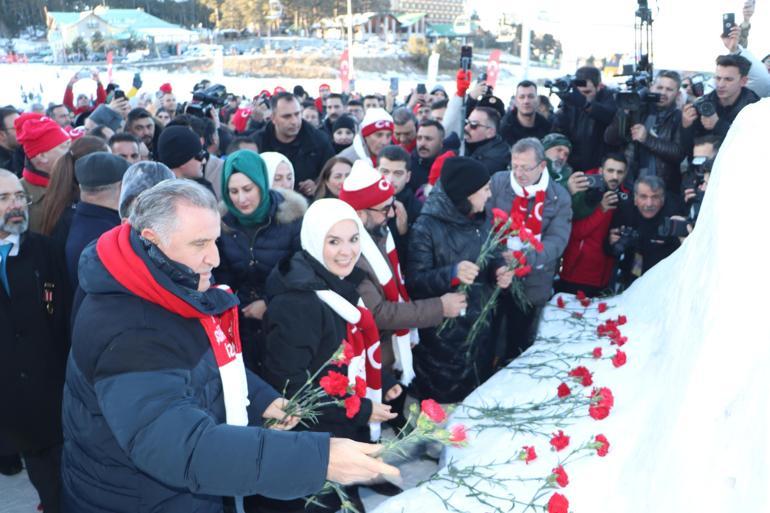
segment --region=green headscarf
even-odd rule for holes
[[[245,226],[255,226],[261,224],[266,220],[271,208],[271,202],[266,166],[264,161],[258,154],[251,150],[239,150],[227,156],[225,161],[221,184],[222,196],[229,211]],[[237,209],[229,197],[228,185],[230,177],[237,172],[243,173],[259,188],[261,199],[260,203],[256,210],[249,214],[244,214]]]

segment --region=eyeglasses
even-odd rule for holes
[[[480,123],[480,122],[473,120],[465,120],[465,125],[470,128],[468,129],[474,130],[480,127],[487,128],[492,128],[492,127]]]
[[[518,166],[512,165],[511,170],[514,171],[520,171],[525,173],[529,173],[533,171],[539,167],[540,163],[538,163],[531,167],[522,166]]]
[[[367,208],[366,210],[374,212],[377,212],[383,215],[387,216],[390,212],[395,210],[395,202],[393,202],[386,206],[381,209]]]
[[[30,196],[23,192],[13,193],[15,194],[10,193],[0,194],[0,205],[4,206],[11,205],[15,203],[19,203],[23,205],[23,206],[27,206],[31,204],[32,200]]]

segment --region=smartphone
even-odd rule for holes
[[[723,28],[722,37],[728,37],[731,31],[735,25],[735,13],[727,13],[722,15],[722,24]]]
[[[462,46],[461,51],[460,66],[463,71],[468,71],[471,69],[472,59],[472,46]]]
[[[421,84],[417,84],[416,91],[417,94],[425,94],[427,93],[427,89],[425,84],[423,83],[419,83]]]
[[[394,93],[398,93],[399,89],[399,78],[397,77],[391,77],[390,80],[390,91],[393,91]]]
[[[125,93],[123,90],[119,89],[115,89],[113,94],[113,98],[118,99],[116,98],[121,98],[125,99],[126,97]]]
[[[488,76],[486,72],[481,72],[478,77],[477,80],[477,82],[484,82],[487,80]]]

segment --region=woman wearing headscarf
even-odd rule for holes
[[[489,173],[484,165],[473,159],[453,156],[444,162],[439,181],[427,200],[420,216],[411,228],[407,270],[407,285],[412,299],[434,298],[453,291],[461,284],[474,285],[467,290],[467,312],[439,334],[435,328],[420,330],[420,344],[413,349],[415,378],[413,382],[414,392],[420,399],[431,398],[444,403],[459,402],[492,374],[495,347],[491,327],[491,319],[470,345],[466,346],[469,331],[496,285],[505,288],[509,288],[513,275],[512,271],[507,271],[502,257],[498,255],[482,270],[475,263],[491,228],[491,222],[485,214],[485,205],[490,196]]]
[[[261,156],[250,150],[239,150],[229,156],[224,165],[221,184],[223,201],[228,210],[223,217],[223,228],[218,244],[221,262],[214,274],[217,282],[229,285],[240,298],[241,331],[245,364],[252,370],[256,370],[257,359],[256,354],[257,343],[261,330],[261,321],[266,309],[264,288],[267,277],[278,261],[299,249],[301,221],[307,207],[307,202],[301,195],[289,190],[270,190],[267,169]]]
[[[264,152],[259,154],[264,161],[267,169],[269,188],[274,189],[278,188],[291,191],[294,190],[294,169],[290,160],[285,156],[278,152]]]
[[[309,425],[308,430],[330,432],[336,437],[346,437],[359,441],[379,440],[380,424],[397,416],[381,401],[397,398],[403,392],[392,376],[382,373],[378,331],[372,315],[364,306],[356,290],[358,284],[364,277],[363,272],[355,267],[361,252],[360,236],[368,236],[357,214],[348,204],[336,199],[321,199],[311,205],[304,219],[301,231],[302,250],[283,260],[271,274],[267,282],[268,304],[265,325],[264,349],[260,351],[261,362],[260,371],[264,379],[278,390],[285,390],[287,396],[291,396],[338,351],[343,341],[351,344],[353,355],[349,364],[329,368],[345,375],[358,391],[360,406],[356,412],[334,405],[322,408],[318,423]],[[309,507],[308,511],[337,511],[340,503],[332,496],[321,498],[328,508]],[[348,490],[353,500],[358,496],[354,487]],[[299,503],[294,510],[302,511],[303,505]],[[321,371],[317,380],[326,375],[327,371]]]

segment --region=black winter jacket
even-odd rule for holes
[[[759,96],[752,90],[744,86],[737,100],[731,105],[727,107],[721,106],[715,90],[705,96],[706,100],[712,102],[716,108],[716,114],[720,118],[713,130],[707,130],[702,124],[699,116],[689,129],[693,139],[706,135],[716,135],[722,138],[725,137],[732,123],[742,109],[748,105],[759,101]]]
[[[535,112],[535,123],[533,127],[526,127],[521,124],[517,116],[517,111],[514,107],[506,113],[501,122],[500,127],[500,134],[503,139],[509,146],[513,146],[519,140],[529,137],[534,137],[540,140],[544,138],[551,130],[551,123],[539,113]]]
[[[572,150],[568,162],[575,171],[585,171],[597,168],[601,165],[601,160],[608,150],[604,142],[604,132],[613,120],[616,110],[615,101],[612,92],[606,89],[601,89],[597,94],[588,111],[583,108],[562,102],[561,106],[554,117],[554,131],[559,132],[567,136],[572,143]]]
[[[472,158],[481,162],[486,167],[490,174],[494,174],[498,171],[509,169],[511,158],[510,146],[497,134],[492,139],[478,143],[473,144],[465,143],[465,156]]]
[[[82,253],[79,283],[86,295],[78,311],[73,330],[73,343],[68,363],[63,405],[64,445],[62,468],[65,513],[222,513],[222,496],[259,494],[284,499],[316,493],[324,483],[328,463],[329,435],[285,432],[261,429],[263,411],[279,394],[250,371],[246,371],[249,392],[248,427],[226,425],[222,382],[209,340],[198,319],[184,317],[137,296],[119,284],[101,263],[93,243]],[[147,247],[133,231],[129,243],[159,286],[199,311],[215,315],[238,302],[235,297],[213,287],[203,294],[189,288],[189,276],[169,261],[150,257]]]
[[[467,312],[439,335],[434,328],[420,330],[420,343],[413,349],[415,373],[414,391],[419,398],[432,398],[440,402],[459,402],[490,375],[494,348],[491,332],[492,321],[479,333],[469,352],[466,342],[469,331],[495,286],[495,270],[503,262],[496,256],[479,275],[469,292]],[[485,217],[473,219],[461,214],[438,183],[426,201],[420,216],[410,230],[410,245],[406,276],[410,295],[414,299],[437,297],[454,290],[452,283],[458,263],[465,260],[475,262],[492,225]]]

